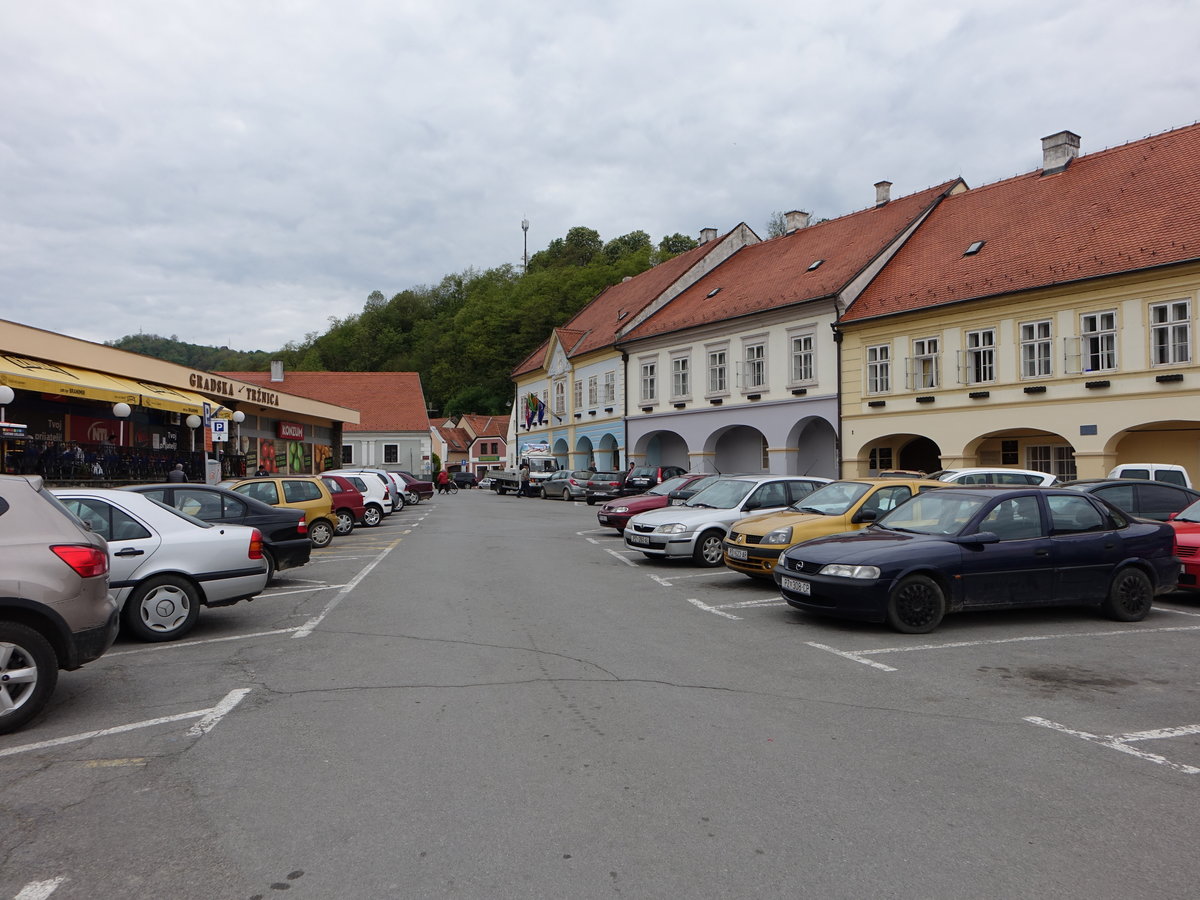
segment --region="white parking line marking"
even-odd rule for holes
[[[1196,617],[1200,617],[1200,612],[1195,612],[1155,606],[1151,608],[1155,611],[1179,614],[1182,615]]]
[[[338,589],[345,585],[329,585],[325,584],[316,587],[300,588],[278,591],[265,591],[259,596],[264,597],[273,597],[305,592],[313,592],[328,589]]]
[[[779,596],[765,598],[756,600],[743,601],[731,604],[722,604],[715,607],[722,609],[739,609],[772,606],[785,606],[786,602],[782,600]]]
[[[805,642],[809,646],[823,650],[853,661],[859,663],[888,672],[895,672],[897,669],[878,662],[866,659],[859,653],[848,651],[839,650],[824,644],[813,642]]]
[[[341,601],[352,590],[398,545],[399,540],[393,542],[379,554],[348,583],[342,587],[321,612],[303,625],[293,635],[293,639],[306,638],[316,629],[324,619]]]
[[[13,900],[45,900],[50,897],[59,886],[67,880],[64,875],[48,880],[28,883],[17,895]]]
[[[246,639],[255,637],[294,633],[300,626],[260,632],[189,641],[172,642],[148,645],[129,650],[125,650],[105,653],[102,658],[91,665],[95,667],[100,665],[106,660],[120,656],[178,649],[195,646]]]
[[[1119,735],[1097,735],[1070,728],[1064,725],[1036,716],[1027,716],[1024,721],[1060,732],[1164,766],[1186,774],[1200,774],[1200,768],[1193,766],[1174,762],[1160,755],[1151,753],[1129,746],[1132,741],[1150,740],[1189,735],[1200,733],[1200,725],[1192,725]]]
[[[718,570],[691,574],[661,576],[657,575],[649,575],[650,578],[665,587],[672,587],[676,581],[697,578],[702,578],[731,575],[729,571]]]
[[[9,756],[92,739],[190,719],[201,718],[201,722],[189,729],[188,734],[198,736],[211,730],[251,689],[245,688],[232,691],[214,707],[163,717],[128,724],[9,748],[0,751],[0,757]]]
[[[688,602],[707,612],[733,620],[739,620],[742,618],[725,612],[722,609],[708,605],[695,598],[688,598]]]
[[[623,556],[618,551],[608,548],[604,551],[610,554],[623,563],[631,567],[637,567],[637,563],[633,559],[628,559]]]

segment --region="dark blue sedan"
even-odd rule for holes
[[[945,488],[915,496],[866,529],[812,540],[787,549],[773,574],[785,601],[798,610],[889,624],[902,633],[932,632],[947,613],[966,610],[1075,604],[1099,606],[1106,615],[1123,622],[1141,621],[1149,612],[1154,596],[1175,589],[1181,566],[1174,554],[1174,532],[1168,524],[1133,519],[1112,505],[1091,495],[1055,488]]]

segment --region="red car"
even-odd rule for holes
[[[1200,501],[1197,501],[1176,514],[1170,515],[1168,522],[1175,530],[1175,555],[1181,560],[1183,568],[1177,586],[1182,589],[1200,590]]]
[[[411,473],[402,470],[388,472],[394,477],[399,477],[406,485],[403,489],[406,501],[414,505],[433,496],[436,490],[432,481],[419,479]]]
[[[671,478],[658,484],[643,494],[620,497],[607,502],[598,510],[597,519],[601,525],[614,528],[621,534],[630,518],[639,513],[671,505],[672,499],[669,495],[673,492],[684,491],[688,496],[722,476],[718,475],[686,474]]]
[[[324,472],[320,477],[332,496],[334,517],[336,521],[335,534],[344,535],[351,533],[356,522],[362,522],[366,509],[364,496],[346,477]]]

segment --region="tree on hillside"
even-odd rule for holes
[[[671,257],[695,248],[699,245],[698,241],[690,237],[677,232],[673,235],[665,236],[660,240],[658,248],[661,253]]]

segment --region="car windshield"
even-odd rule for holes
[[[897,531],[935,535],[951,535],[960,533],[967,523],[972,520],[989,500],[988,496],[940,489],[935,491],[922,492],[882,517],[875,526]]]
[[[684,505],[692,507],[702,507],[722,509],[730,509],[740,504],[750,491],[756,486],[756,482],[743,481],[730,479],[717,481],[699,492],[686,501]]]
[[[793,511],[824,515],[843,515],[865,494],[870,490],[871,485],[860,482],[842,481],[824,486],[798,501],[789,508]]]
[[[684,485],[689,479],[685,476],[678,476],[667,480],[652,488],[645,493],[659,496],[666,495],[672,491],[678,489]]]
[[[1196,501],[1178,513],[1174,520],[1175,521],[1200,522],[1200,501]]]

